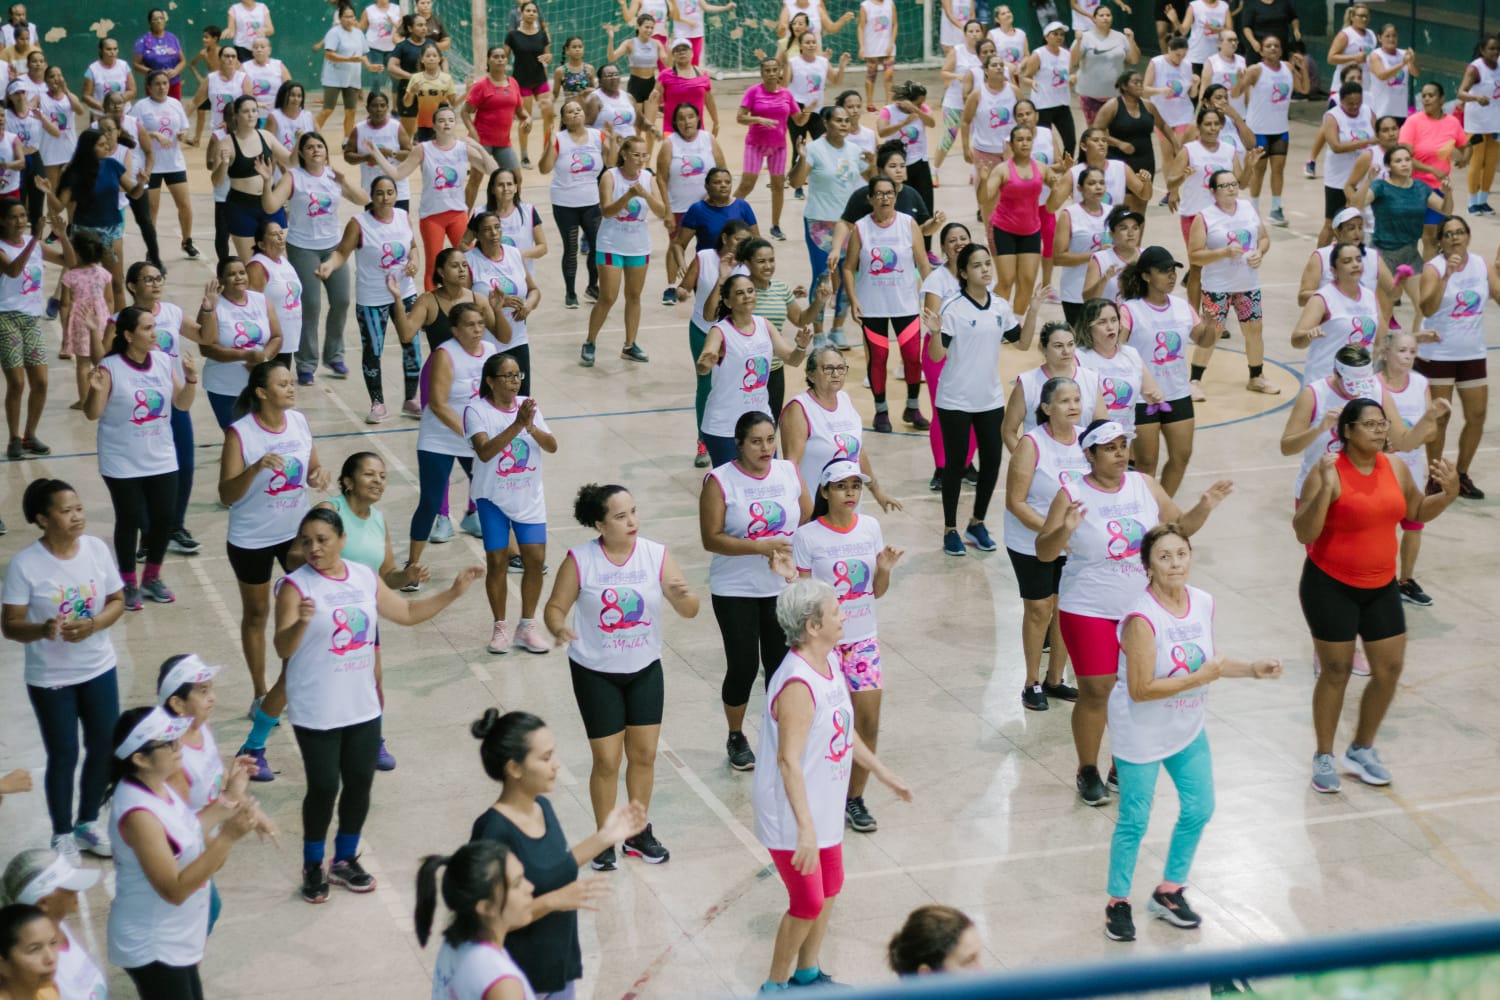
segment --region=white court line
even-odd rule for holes
[[[504,708],[503,703],[492,687],[492,679],[487,670],[487,664],[481,661],[471,661],[467,664],[471,674],[486,690],[497,707]],[[559,768],[557,778],[558,783],[565,786],[576,786],[578,782],[576,777],[559,757],[555,756]]]
[[[658,742],[659,753],[657,758],[666,760],[681,778],[710,810],[715,814],[743,845],[760,866],[770,864],[770,854],[733,814],[729,809],[678,756],[664,738],[659,737]]]

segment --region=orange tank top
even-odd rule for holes
[[[1341,487],[1341,494],[1329,507],[1322,532],[1307,551],[1314,564],[1334,578],[1351,586],[1365,589],[1384,586],[1394,579],[1398,552],[1397,525],[1407,512],[1405,495],[1386,455],[1377,453],[1374,468],[1368,476],[1360,472],[1344,453],[1340,453],[1336,461]]]

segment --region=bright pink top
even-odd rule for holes
[[[1013,160],[1007,161],[1003,168],[1009,170],[1009,176],[1002,186],[990,223],[1001,231],[1016,236],[1028,236],[1038,233],[1041,227],[1039,207],[1041,190],[1043,185],[1043,166],[1034,159],[1030,161],[1031,178],[1020,177]]]
[[[756,124],[749,126],[745,140],[747,146],[767,147],[784,149],[787,138],[788,119],[801,110],[795,98],[785,86],[773,94],[767,91],[763,84],[756,84],[746,91],[740,106],[748,109],[752,115],[767,118],[778,123],[774,128]]]
[[[669,134],[672,130],[673,117],[678,106],[684,103],[690,104],[699,112],[700,124],[703,124],[704,97],[711,89],[711,79],[706,72],[699,69],[696,76],[686,77],[679,75],[675,69],[669,68],[658,75],[657,80],[663,91],[662,110],[662,129]]]
[[[474,124],[481,145],[489,147],[509,147],[511,143],[512,124],[521,100],[520,88],[514,78],[507,78],[504,84],[497,84],[487,77],[483,77],[471,86],[466,97],[466,103],[475,109]]]
[[[1451,159],[1453,151],[1467,142],[1469,137],[1454,115],[1446,114],[1435,120],[1421,111],[1407,118],[1400,128],[1399,141],[1411,145],[1416,159],[1430,164],[1439,165],[1451,170]],[[1440,180],[1430,173],[1418,169],[1413,172],[1415,177],[1436,190],[1440,187]]]

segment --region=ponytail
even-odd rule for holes
[[[1143,299],[1148,295],[1148,290],[1145,276],[1139,266],[1139,258],[1125,266],[1119,277],[1119,300],[1124,301],[1136,299]]]

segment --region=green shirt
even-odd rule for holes
[[[368,518],[360,518],[352,512],[344,495],[338,495],[327,502],[338,513],[342,521],[345,534],[343,558],[368,566],[378,574],[385,560],[387,544],[386,529],[383,514],[372,505]]]
[[[1406,189],[1394,185],[1382,178],[1374,181],[1372,187],[1373,198],[1371,206],[1376,222],[1372,243],[1377,249],[1396,250],[1417,243],[1421,238],[1429,198],[1434,192],[1432,188],[1414,178]]]

